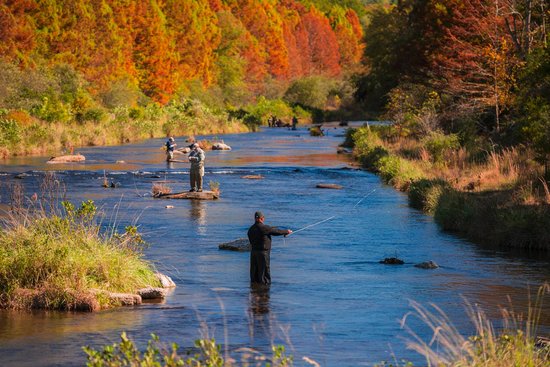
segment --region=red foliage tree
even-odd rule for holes
[[[8,59],[16,60],[24,63],[28,62],[27,56],[35,45],[35,35],[31,18],[33,11],[37,8],[33,0],[5,0],[0,6],[0,57],[5,57]]]

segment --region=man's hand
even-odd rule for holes
[[[288,228],[287,232],[288,233],[283,236],[286,237],[293,233],[293,231],[289,229]]]

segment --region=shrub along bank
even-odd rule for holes
[[[396,138],[391,127],[373,126],[349,131],[344,144],[354,148],[354,154],[364,167],[379,174],[385,182],[408,193],[410,205],[433,215],[437,223],[445,230],[452,231],[473,241],[492,245],[543,250],[550,250],[550,195],[546,181],[542,177],[542,168],[531,159],[528,151],[511,151],[491,152],[474,158],[472,154],[456,146],[455,137],[436,133],[420,141],[410,138]]]
[[[0,229],[0,308],[28,309],[33,308],[91,311],[118,305],[117,301],[108,295],[114,293],[135,293],[138,289],[161,286],[152,265],[143,259],[140,250],[144,244],[135,227],[129,225],[122,234],[112,230],[107,233],[102,233],[96,221],[96,208],[91,200],[76,208],[70,202],[63,202],[63,209],[47,214],[42,205],[37,204],[29,209],[13,209],[9,218]]]

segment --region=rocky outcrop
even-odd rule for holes
[[[65,163],[70,163],[81,162],[85,161],[85,156],[84,156],[80,154],[75,154],[77,155],[67,155],[55,157],[51,157],[46,163],[50,164]]]
[[[440,267],[434,262],[430,260],[431,261],[428,261],[416,264],[414,266],[418,268],[427,269],[436,269]]]
[[[249,240],[246,238],[239,238],[239,239],[232,241],[224,243],[219,244],[219,249],[222,250],[236,251],[243,252],[249,251],[251,250],[251,246]]]
[[[213,143],[211,147],[212,150],[231,150],[231,147],[226,144],[218,142],[219,143]]]
[[[316,185],[317,188],[326,189],[341,189],[344,188],[340,185],[334,184],[325,184],[321,183]]]

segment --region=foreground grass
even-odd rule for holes
[[[349,131],[346,143],[354,148],[354,154],[364,167],[377,173],[389,184],[408,193],[410,205],[433,215],[436,221],[446,230],[458,233],[475,242],[530,249],[550,250],[550,193],[547,183],[542,177],[542,168],[533,161],[528,152],[513,150],[486,153],[478,159],[472,159],[472,155],[446,136],[434,134],[430,140],[420,141],[411,138],[405,139],[392,137],[385,131],[386,127],[377,129],[372,127]]]
[[[527,315],[519,314],[507,309],[501,309],[502,317],[498,330],[481,309],[467,305],[467,310],[474,327],[475,335],[468,337],[463,336],[441,309],[434,305],[428,307],[412,302],[413,310],[402,318],[401,325],[411,336],[407,343],[408,348],[419,353],[426,361],[426,366],[449,367],[547,367],[550,363],[550,344],[545,345],[537,342],[537,331],[543,309],[543,302],[550,291],[550,284],[545,284],[539,288],[534,304],[530,305]],[[206,338],[197,340],[194,345],[193,352],[181,352],[178,344],[164,345],[154,334],[143,352],[123,332],[120,342],[106,346],[98,350],[88,347],[83,348],[86,353],[89,367],[109,367],[130,366],[143,367],[156,366],[173,367],[177,366],[190,367],[273,366],[285,367],[294,365],[294,356],[287,356],[283,346],[272,346],[272,355],[268,356],[249,348],[240,348],[231,352],[221,353],[221,346],[213,339]],[[408,326],[409,318],[418,318],[432,334],[427,342]],[[383,362],[374,366],[381,367],[413,367],[412,362]],[[319,363],[307,357],[301,357],[305,364],[320,367]]]
[[[37,308],[71,310],[90,310],[114,306],[111,299],[105,296],[106,292],[134,293],[138,289],[150,286],[159,286],[159,281],[156,277],[152,266],[141,257],[140,249],[143,243],[135,227],[127,227],[125,233],[101,233],[99,224],[96,223],[96,209],[92,201],[85,202],[78,208],[67,202],[63,202],[64,210],[59,212],[46,214],[46,209],[33,207],[29,210],[16,209],[5,222],[0,231],[0,308]]]

